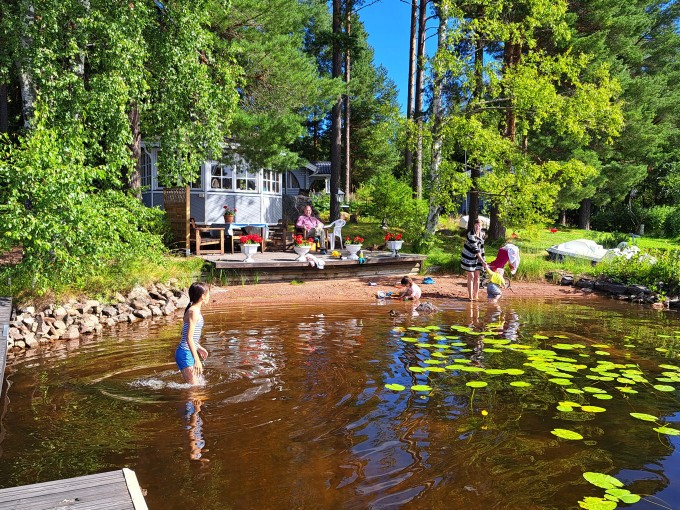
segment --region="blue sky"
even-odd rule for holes
[[[368,41],[374,50],[374,61],[376,65],[382,64],[388,71],[389,76],[397,85],[399,92],[398,99],[402,112],[406,112],[408,74],[409,40],[410,22],[410,1],[392,0],[382,0],[370,5],[370,0],[366,0],[367,7],[360,8],[359,15],[368,34]],[[429,55],[434,48],[437,41],[433,38],[426,40],[426,50]],[[433,35],[433,31],[428,29],[428,36]]]

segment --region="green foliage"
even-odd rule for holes
[[[314,211],[318,212],[319,215],[328,215],[330,210],[330,202],[331,198],[329,193],[314,193],[310,195],[310,200]]]
[[[35,128],[15,146],[5,143],[0,160],[0,192],[2,200],[2,221],[0,225],[0,251],[17,246],[23,247],[23,259],[17,271],[31,277],[31,289],[38,294],[63,285],[79,286],[81,280],[99,272],[102,267],[123,268],[141,259],[159,259],[165,251],[160,240],[164,229],[164,214],[159,210],[144,207],[136,198],[114,190],[98,190],[93,186],[97,173],[85,164],[83,137],[77,127],[69,126],[66,132],[44,127],[43,107],[38,103]]]
[[[640,284],[655,288],[662,282],[665,286],[657,290],[663,290],[666,294],[680,291],[678,284],[680,280],[680,250],[645,250],[645,254],[627,259],[620,257],[615,258],[608,262],[597,265],[600,273],[628,284]]]
[[[593,240],[604,247],[610,249],[615,248],[622,242],[631,242],[631,238],[630,234],[621,232],[596,232],[593,236]]]

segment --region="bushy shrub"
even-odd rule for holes
[[[644,222],[644,213],[635,206],[632,211],[623,205],[613,205],[599,211],[591,217],[591,227],[595,230],[607,232],[637,232],[640,222]]]
[[[680,237],[680,206],[676,206],[669,213],[666,217],[665,221],[664,226],[665,233],[667,237],[677,238]]]
[[[615,248],[622,242],[630,242],[631,238],[630,234],[625,233],[621,232],[599,232],[594,235],[595,242],[599,244],[608,249]]]
[[[651,236],[662,237],[666,236],[666,223],[669,216],[674,210],[674,207],[670,206],[654,206],[644,212],[643,222],[645,226],[645,235]]]
[[[663,283],[667,292],[679,292],[678,284],[680,280],[680,250],[651,250],[629,259],[622,257],[616,257],[610,261],[597,266],[601,273],[614,279],[629,284],[639,284],[651,287],[657,287],[659,283]]]

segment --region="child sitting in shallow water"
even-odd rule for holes
[[[489,278],[489,282],[487,285],[487,297],[491,303],[495,303],[499,300],[502,295],[501,287],[502,288],[506,287],[505,281],[503,277],[503,268],[499,268],[494,271],[490,271]]]
[[[412,278],[406,276],[401,279],[401,284],[407,287],[401,295],[401,299],[406,300],[411,299],[415,300],[419,300],[422,293],[420,287],[413,282]]]

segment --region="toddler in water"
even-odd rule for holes
[[[175,360],[185,382],[196,386],[203,371],[203,365],[201,359],[207,358],[209,352],[198,343],[203,327],[204,321],[201,311],[202,304],[209,301],[210,293],[208,285],[202,282],[195,282],[190,287],[188,292],[190,301],[184,313],[181,340],[175,352]]]
[[[487,296],[490,303],[496,303],[502,295],[501,288],[505,287],[505,281],[503,277],[503,270],[504,269],[500,268],[494,271],[490,271],[489,276],[490,281],[487,285]]]
[[[419,300],[422,293],[420,287],[413,282],[412,278],[406,276],[401,279],[401,284],[406,286],[406,288],[400,297],[404,300],[412,299],[415,300]]]

